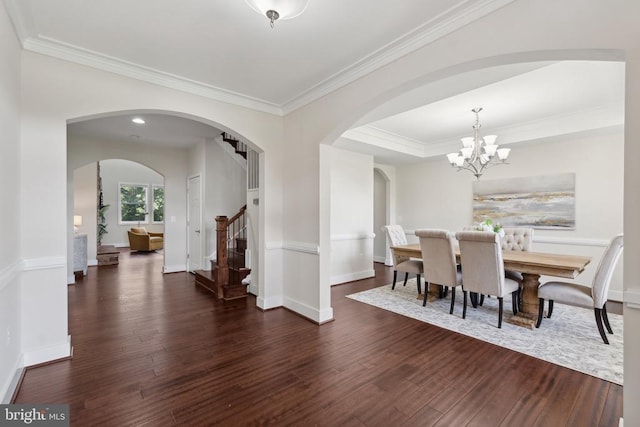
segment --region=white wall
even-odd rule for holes
[[[509,165],[497,166],[485,172],[481,180],[566,173],[575,173],[576,185],[576,230],[534,230],[534,250],[591,256],[594,260],[579,277],[579,281],[590,284],[600,258],[609,240],[623,230],[623,157],[624,137],[621,129],[614,129],[589,136],[570,136],[555,140],[512,146]],[[476,178],[466,170],[458,172],[450,167],[445,157],[441,156],[428,161],[397,168],[397,212],[407,233],[419,228],[442,228],[456,231],[472,223],[472,183]],[[614,300],[622,301],[622,262],[620,262],[613,278],[609,297]],[[417,238],[410,234],[407,240],[417,242]]]
[[[331,273],[330,284],[332,285],[374,276],[373,263],[373,166],[373,160],[372,156],[354,153],[340,149],[329,147],[328,152],[331,157],[329,192],[331,239]]]
[[[164,179],[162,175],[146,166],[132,161],[116,159],[100,160],[100,174],[102,179],[103,197],[103,203],[109,206],[105,213],[107,232],[103,237],[103,245],[114,245],[120,247],[129,245],[127,230],[139,224],[119,224],[118,200],[119,196],[119,187],[120,183],[144,184],[148,185],[148,196],[151,204],[153,200],[153,185],[164,186]],[[140,227],[145,227],[148,231],[160,233],[164,232],[164,224],[152,224],[152,204],[148,208],[147,223],[140,221]]]
[[[375,234],[374,245],[374,261],[377,262],[384,263],[386,256],[386,237],[381,228],[387,224],[387,216],[388,206],[387,195],[388,191],[387,186],[387,180],[383,174],[378,169],[374,169],[374,222],[373,233]]]
[[[216,250],[216,228],[215,217],[222,215],[230,217],[236,214],[247,202],[246,166],[244,169],[233,156],[238,156],[223,149],[217,141],[207,141],[205,145],[205,174],[206,178],[201,181],[204,185],[203,192],[205,199],[202,221],[204,226],[206,243],[204,255],[210,260]],[[211,263],[207,262],[206,269],[210,268]]]
[[[163,147],[156,147],[152,148],[143,144],[133,144],[117,141],[93,140],[68,134],[68,170],[74,170],[81,166],[99,161],[110,159],[124,159],[147,166],[165,177],[164,183],[165,189],[165,202],[164,249],[165,261],[164,272],[184,271],[186,267],[186,194],[187,160],[186,150]],[[112,234],[114,243],[127,242],[128,238],[118,234],[119,227],[113,227],[117,222],[117,218],[113,215],[109,221],[108,234]],[[117,201],[106,210],[109,215],[117,214]],[[114,177],[113,183],[106,182],[110,188],[117,184],[118,178]],[[106,185],[103,181],[103,192]]]
[[[97,163],[90,163],[73,171],[73,211],[69,214],[82,216],[82,225],[78,227],[78,234],[87,234],[87,253],[88,265],[97,265],[97,179]]]
[[[0,94],[0,158],[0,199],[4,205],[0,212],[0,372],[0,402],[7,403],[10,396],[5,396],[12,387],[11,383],[17,370],[22,365],[21,356],[22,345],[21,340],[21,301],[20,274],[21,266],[20,203],[19,193],[20,183],[19,159],[20,134],[20,46],[4,8],[0,5]]]

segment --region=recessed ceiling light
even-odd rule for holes
[[[136,117],[132,119],[132,122],[138,124],[145,124],[145,120],[139,117]]]

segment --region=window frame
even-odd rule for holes
[[[166,200],[166,196],[164,190],[165,190],[164,185],[160,184],[152,184],[152,188],[151,197],[149,200],[149,204],[151,208],[149,213],[151,216],[151,224],[164,224],[164,219]],[[163,195],[162,215],[163,219],[162,221],[155,221],[155,211],[156,213],[155,204],[155,193],[156,189],[162,189]]]
[[[149,224],[149,183],[118,182],[118,224],[122,225],[143,224]],[[145,198],[144,207],[146,213],[144,219],[131,221],[123,220],[122,215],[122,187],[140,187],[145,189]]]

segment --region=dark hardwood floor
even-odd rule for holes
[[[27,370],[15,403],[69,403],[72,426],[257,425],[396,426],[617,426],[622,413],[622,387],[499,347],[344,298],[348,294],[391,282],[391,270],[376,263],[376,278],[337,286],[331,289],[335,320],[320,327],[283,308],[262,312],[255,307],[255,297],[224,303],[195,285],[192,275],[184,273],[160,275],[161,255],[122,252],[119,267],[90,267],[88,276],[69,288],[69,326],[74,348],[73,359]]]

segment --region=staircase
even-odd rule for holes
[[[246,160],[247,158],[247,145],[228,133],[224,132],[221,135],[223,140],[231,145],[234,149],[236,153],[240,155]]]
[[[215,261],[211,259],[211,270],[196,270],[195,275],[195,283],[214,293],[218,299],[230,300],[247,297],[247,283],[242,283],[251,270],[245,267],[245,252],[247,248],[246,227],[246,205],[241,208],[239,212],[230,219],[225,216],[216,217],[217,254]]]

